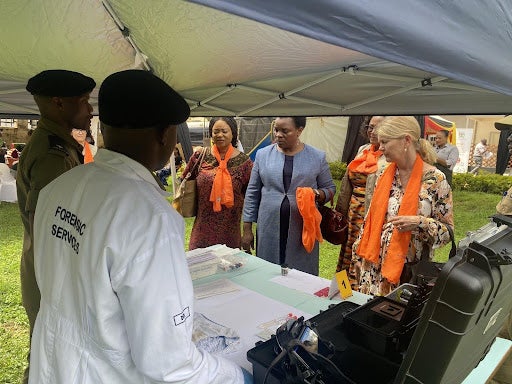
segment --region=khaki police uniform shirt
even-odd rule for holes
[[[21,154],[17,172],[17,189],[18,203],[23,224],[25,229],[24,234],[22,259],[20,266],[22,301],[28,316],[31,330],[33,328],[40,304],[40,295],[34,272],[34,259],[33,236],[30,226],[30,213],[35,213],[36,206],[40,190],[63,173],[82,163],[81,145],[71,136],[71,132],[52,121],[42,118],[38,123],[37,127]]]
[[[82,149],[81,145],[71,136],[71,132],[52,121],[43,117],[38,123],[37,127],[23,151],[19,161],[17,172],[17,188],[18,202],[24,226],[28,233],[29,226],[28,223],[29,212],[35,212],[39,191],[50,182],[65,172],[82,163],[84,161],[80,158]]]

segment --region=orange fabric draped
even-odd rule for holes
[[[377,164],[378,160],[382,154],[382,151],[378,150],[374,150],[373,144],[370,147],[364,150],[361,155],[353,160],[349,163],[348,167],[350,171],[365,174],[369,174],[377,172]]]
[[[320,228],[322,217],[315,204],[315,195],[313,189],[309,187],[298,187],[296,190],[296,197],[298,209],[303,219],[302,242],[305,249],[309,253],[313,250],[316,240],[322,242],[323,240]]]
[[[366,218],[362,237],[357,252],[362,257],[374,263],[378,263],[381,244],[381,234],[388,208],[388,204],[381,203],[389,200],[389,195],[394,176],[397,168],[396,163],[391,163],[384,172],[378,181],[372,200],[379,204],[371,204],[370,209]],[[399,232],[395,227],[391,236],[391,240],[384,259],[381,270],[382,275],[390,282],[395,284],[399,282],[401,274],[407,255],[411,237],[411,231]],[[418,196],[420,190],[423,171],[423,159],[417,154],[413,169],[398,211],[398,215],[417,215],[419,200]]]
[[[214,212],[220,212],[222,208],[221,205],[230,208],[234,206],[234,196],[231,176],[227,168],[227,163],[233,153],[234,149],[232,145],[230,145],[223,159],[221,159],[220,154],[216,145],[213,145],[212,149],[212,153],[218,161],[219,165],[214,179],[210,196],[210,200],[213,204],[213,208]]]
[[[93,157],[89,143],[86,140],[84,143],[84,164],[86,164],[94,161],[93,158]]]

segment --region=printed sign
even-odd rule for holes
[[[351,296],[352,296],[352,291],[351,287],[346,270],[342,270],[342,271],[336,273],[336,275],[335,275],[339,291],[340,291],[340,295],[342,299],[345,299]]]
[[[468,170],[470,155],[471,146],[473,137],[473,128],[457,128],[456,132],[457,136],[456,141],[456,145],[459,151],[459,160],[455,165],[453,171],[455,173],[466,173]]]

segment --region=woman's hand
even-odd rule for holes
[[[414,215],[416,216],[395,216],[388,221],[393,224],[393,225],[399,232],[403,232],[412,231],[418,229],[422,221],[422,216]]]
[[[315,195],[315,201],[320,204],[323,204],[325,201],[325,193],[323,190],[319,189],[313,189],[313,191]]]
[[[252,223],[250,223],[244,222],[243,227],[243,236],[242,234],[241,244],[242,248],[246,253],[251,254],[251,249],[255,249],[254,246],[254,236],[252,230]]]

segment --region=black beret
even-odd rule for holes
[[[137,128],[149,127],[161,124],[180,124],[186,121],[190,114],[190,109],[187,102],[163,80],[151,73],[143,70],[126,70],[109,75],[101,85],[98,96],[99,119],[104,123],[114,127]]]
[[[82,95],[91,92],[96,85],[95,80],[80,73],[66,70],[46,70],[30,78],[25,89],[33,95],[56,97],[73,97]]]

